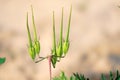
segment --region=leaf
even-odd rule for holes
[[[101,80],[106,80],[105,76],[104,75],[103,73],[101,76]]]
[[[0,64],[1,64],[5,63],[6,59],[7,58],[0,58]]]

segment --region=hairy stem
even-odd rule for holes
[[[49,68],[50,80],[52,80],[52,76],[51,67],[51,62],[52,56],[48,56],[48,58]]]

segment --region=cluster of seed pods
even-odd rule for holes
[[[58,45],[56,45],[56,41],[55,28],[55,22],[54,11],[53,14],[53,47],[51,51],[51,61],[54,68],[55,68],[56,63],[59,61],[60,61],[61,58],[65,57],[65,56],[68,51],[70,43],[69,41],[69,37],[70,27],[71,20],[72,6],[70,9],[70,13],[68,23],[68,27],[66,35],[66,39],[64,41],[63,38],[63,7],[62,10],[62,16],[61,20],[60,39]],[[40,43],[38,39],[37,34],[35,22],[34,17],[33,8],[31,5],[32,17],[32,21],[34,33],[34,40],[32,40],[30,31],[28,21],[28,12],[27,15],[27,19],[26,21],[27,25],[26,23],[27,28],[28,36],[29,43],[28,48],[29,53],[32,59],[35,60],[37,54],[39,56],[40,50]],[[47,56],[48,57],[38,57],[41,59],[39,61],[35,61],[36,63],[45,59],[49,57]]]
[[[34,40],[32,40],[30,31],[28,21],[28,12],[27,14],[26,27],[27,25],[28,38],[29,42],[28,49],[30,57],[36,62],[34,63],[37,63],[45,59],[48,59],[49,63],[49,64],[50,80],[52,79],[52,78],[51,74],[52,76],[51,69],[51,65],[52,63],[54,69],[56,64],[56,63],[60,61],[60,59],[65,57],[69,49],[70,42],[69,41],[69,36],[70,28],[71,18],[72,8],[71,6],[70,13],[68,23],[68,27],[66,35],[66,39],[64,41],[63,38],[63,7],[62,10],[62,14],[60,32],[60,39],[58,45],[56,45],[56,41],[55,26],[55,22],[54,11],[53,14],[53,47],[51,51],[51,55],[47,56],[48,57],[43,57],[39,56],[40,50],[40,43],[37,36],[37,34],[34,18],[33,8],[31,5],[32,17],[32,21],[34,33]],[[37,61],[35,61],[35,58],[36,60],[36,55],[38,55],[39,60]]]
[[[70,11],[68,23],[68,27],[66,35],[66,39],[64,41],[63,38],[63,7],[62,10],[62,14],[61,21],[60,34],[60,39],[58,45],[56,45],[56,41],[55,28],[55,22],[54,11],[53,14],[53,43],[52,56],[52,64],[55,69],[55,67],[56,63],[60,61],[61,58],[64,58],[69,49],[70,42],[69,41],[69,36],[70,28],[71,18],[72,8],[71,6]]]
[[[36,55],[39,55],[40,51],[40,43],[37,36],[35,23],[34,18],[33,9],[31,5],[32,17],[33,26],[34,34],[34,40],[32,40],[30,31],[28,21],[28,12],[27,15],[27,21],[26,19],[27,27],[28,37],[29,41],[28,50],[30,55],[33,60],[36,58]]]

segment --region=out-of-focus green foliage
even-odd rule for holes
[[[60,76],[53,78],[53,80],[90,80],[88,78],[84,77],[84,75],[76,73],[72,73],[74,74],[69,78],[67,78],[65,74],[63,73],[65,72],[61,72]]]
[[[6,59],[7,58],[0,58],[0,64],[1,64],[5,63]]]
[[[63,73],[65,72],[61,72],[61,74],[57,77],[53,78],[53,80],[89,80],[89,78],[86,78],[83,74],[73,73],[73,74],[70,78],[66,77],[67,76]],[[101,74],[101,76],[100,80],[120,80],[120,75],[118,70],[117,69],[116,74],[110,71],[108,77],[103,74]]]

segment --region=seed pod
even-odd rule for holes
[[[33,60],[34,60],[36,56],[35,49],[34,49],[31,37],[30,31],[28,23],[28,12],[27,14],[27,18],[26,23],[28,35],[29,45],[28,50],[30,55]]]
[[[61,23],[60,36],[60,40],[59,44],[57,48],[57,56],[60,56],[61,57],[63,53],[63,7],[62,10],[62,14],[61,19]]]
[[[66,36],[66,39],[64,43],[63,44],[63,51],[65,55],[66,55],[66,54],[68,51],[70,43],[69,42],[69,35],[70,29],[71,17],[72,11],[72,7],[71,5],[70,12],[68,23],[68,28]]]
[[[36,54],[38,54],[39,56],[40,50],[40,43],[37,37],[37,34],[35,22],[34,18],[33,7],[31,5],[32,16],[32,20],[34,33],[34,46]]]
[[[70,41],[65,41],[63,44],[63,52],[66,56],[67,51],[68,53],[70,43],[68,42]]]
[[[32,20],[34,33],[34,41],[38,41],[37,38],[37,34],[35,22],[34,17],[33,8],[31,4],[32,17]]]
[[[29,52],[29,53],[32,59],[34,60],[36,56],[35,49],[34,47],[30,47],[28,48]]]
[[[34,46],[36,54],[39,54],[40,52],[40,42],[39,41],[35,41]]]
[[[61,57],[62,55],[63,50],[62,52],[61,47],[61,46],[59,45],[56,50],[57,56]]]
[[[56,55],[56,40],[55,27],[55,22],[54,11],[53,13],[53,44],[52,55]]]

